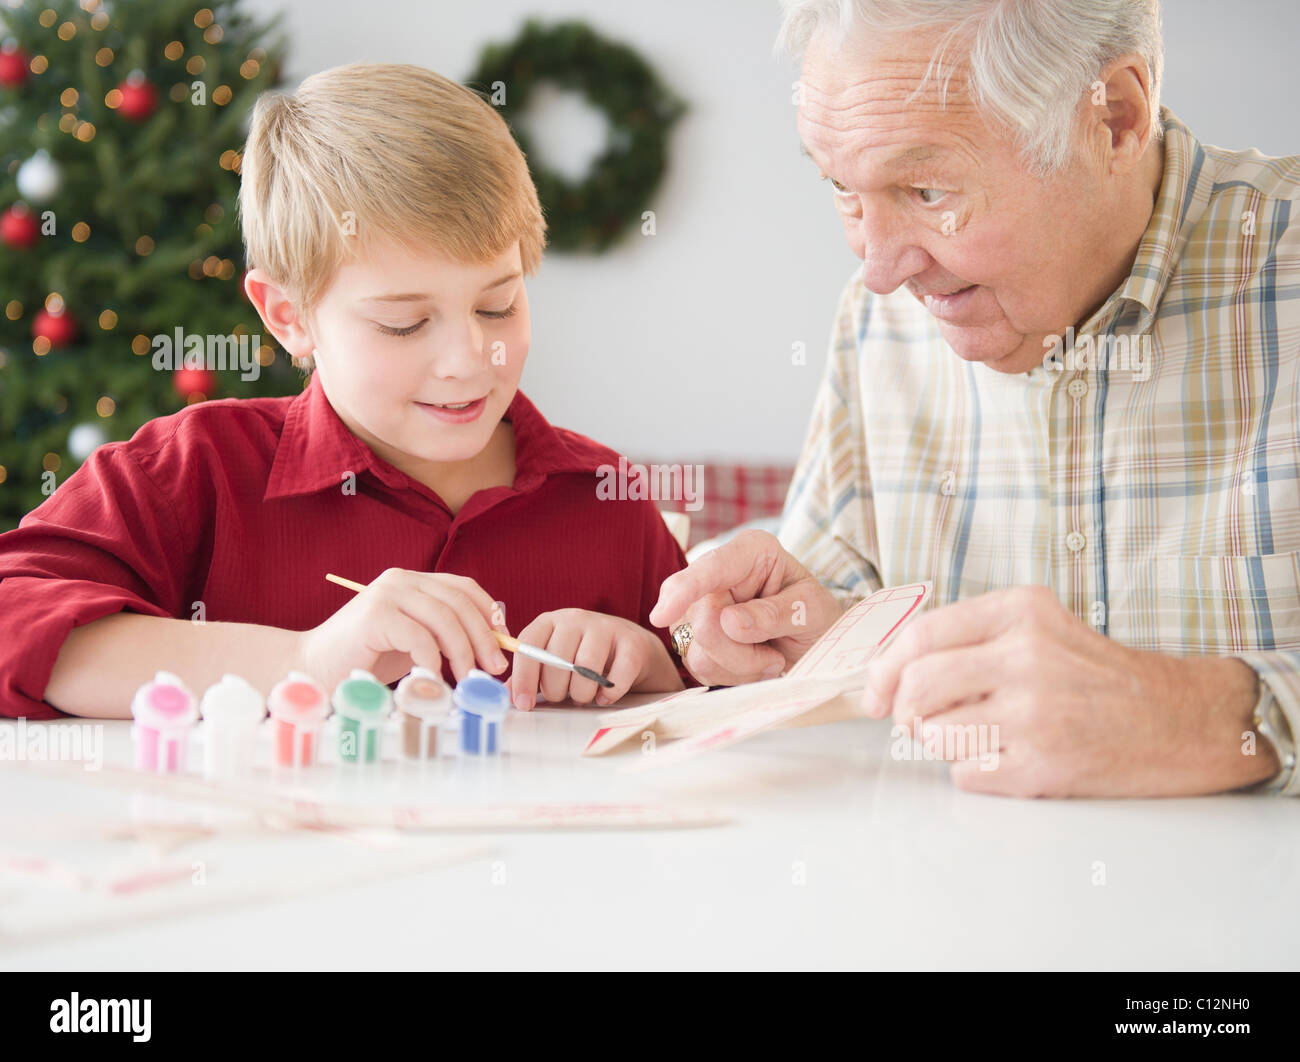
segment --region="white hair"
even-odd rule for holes
[[[940,82],[944,100],[953,71],[943,61],[953,45],[963,46],[969,57],[969,97],[986,120],[1013,131],[1018,149],[1031,169],[1042,174],[1060,169],[1069,158],[1076,111],[1083,93],[1090,93],[1104,66],[1122,55],[1136,53],[1146,60],[1151,76],[1151,101],[1157,139],[1164,132],[1159,119],[1159,92],[1163,62],[1159,0],[782,0],[784,19],[777,44],[797,59],[802,57],[814,35],[825,28],[835,30],[837,44],[854,28],[886,33],[948,26],[914,95],[920,92],[932,75]]]

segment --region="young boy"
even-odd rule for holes
[[[144,425],[129,442],[102,446],[54,495],[0,540],[0,715],[128,717],[132,693],[160,668],[176,673],[197,693],[232,671],[266,692],[291,669],[306,671],[328,690],[358,666],[391,683],[419,664],[458,679],[474,666],[501,676],[509,666],[490,631],[517,630],[521,639],[608,675],[612,689],[517,656],[509,682],[516,707],[530,709],[538,698],[607,704],[628,691],[680,690],[683,674],[647,619],[662,580],[685,565],[683,555],[652,502],[597,500],[598,468],[618,464],[617,454],[579,435],[552,427],[517,388],[531,340],[525,277],[541,262],[545,225],[524,158],[495,110],[462,86],[413,65],[352,65],[310,76],[294,96],[266,95],[257,104],[242,163],[240,205],[248,262],[245,289],[269,331],[312,376],[300,397],[205,402]],[[327,571],[369,585],[356,595],[324,579]]]

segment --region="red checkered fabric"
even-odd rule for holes
[[[697,482],[695,486],[702,505],[695,512],[688,508],[688,500],[680,497],[656,499],[660,510],[685,513],[691,517],[690,546],[752,520],[780,515],[794,470],[793,465],[737,464],[702,463],[702,490]],[[647,467],[660,463],[642,459],[639,463]]]

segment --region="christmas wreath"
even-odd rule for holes
[[[527,160],[548,222],[549,246],[560,251],[604,251],[641,219],[666,169],[670,127],[686,111],[685,105],[666,88],[646,61],[626,45],[605,39],[584,22],[570,21],[547,25],[530,19],[514,42],[485,46],[467,83],[499,107]],[[607,147],[580,181],[570,180],[540,165],[516,119],[525,111],[535,86],[543,82],[579,92],[607,119],[610,132]]]

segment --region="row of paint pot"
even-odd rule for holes
[[[139,769],[166,772],[186,771],[186,753],[194,726],[202,715],[204,773],[212,778],[241,773],[252,766],[258,731],[269,712],[273,764],[286,767],[309,766],[319,762],[324,726],[332,708],[338,719],[338,759],[346,763],[373,763],[381,760],[383,727],[395,705],[398,714],[402,755],[423,761],[438,756],[492,756],[501,753],[504,719],[509,703],[507,687],[483,671],[473,670],[458,682],[453,693],[434,672],[418,667],[399,683],[395,695],[367,671],[356,669],[336,687],[331,698],[307,674],[292,672],[273,688],[267,700],[245,680],[229,673],[205,692],[200,704],[177,676],[162,671],[138,690],[132,702],[134,765]]]

